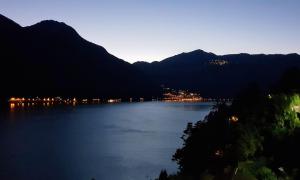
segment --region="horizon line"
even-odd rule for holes
[[[207,53],[211,53],[217,56],[234,55],[242,54],[255,55],[288,55],[293,54],[300,55],[300,52],[289,52],[283,53],[273,52],[269,53],[261,52],[255,52],[251,53],[246,51],[239,52],[237,51],[233,52],[221,53],[216,53],[210,50],[205,50],[198,48],[196,48],[192,50],[183,50],[177,53],[171,54],[166,56],[159,59],[153,60],[146,59],[146,58],[142,60],[129,60],[116,55],[105,47],[105,46],[99,44],[86,38],[77,31],[74,27],[63,21],[56,20],[52,19],[47,19],[41,20],[37,22],[30,25],[22,25],[6,16],[0,13],[2,16],[12,21],[21,27],[24,28],[33,26],[42,22],[51,21],[57,22],[58,23],[62,23],[71,28],[74,29],[79,36],[87,41],[96,45],[102,47],[110,54],[118,58],[131,64],[133,64],[139,62],[148,62],[146,63],[160,62],[172,57],[182,54],[189,53],[196,51],[202,51]]]

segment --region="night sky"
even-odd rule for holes
[[[31,25],[46,19],[51,19],[64,22],[76,29],[78,33],[88,40],[104,47],[112,54],[129,62],[162,60],[167,57],[184,52],[200,49],[218,54],[238,53],[242,52],[251,53],[300,53],[300,0],[203,0],[126,0],[40,0],[0,0],[0,13],[23,26]]]

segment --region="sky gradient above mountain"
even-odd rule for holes
[[[265,53],[269,54],[278,53],[300,53],[300,25],[298,21],[300,17],[300,2],[296,0],[283,1],[279,0],[268,0],[264,1],[258,0],[248,1],[218,0],[214,1],[208,0],[199,1],[189,0],[185,1],[177,0],[154,1],[122,0],[63,0],[42,1],[28,0],[1,0],[0,13],[14,20],[22,26],[28,26],[45,19],[52,19],[64,22],[75,28],[79,34],[88,40],[105,47],[111,53],[129,62],[161,60],[170,56],[200,48],[218,54],[227,54],[244,52],[251,53]]]

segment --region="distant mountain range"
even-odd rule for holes
[[[159,62],[148,63],[146,62],[137,62],[133,64],[145,73],[158,83],[170,87],[177,89],[186,89],[198,92],[207,97],[232,97],[242,89],[247,87],[251,83],[255,83],[259,85],[263,88],[268,88],[278,81],[284,72],[288,69],[294,67],[300,67],[300,55],[296,54],[281,55],[279,54],[269,55],[261,54],[253,55],[242,53],[244,54],[233,54],[220,56],[212,53],[208,53],[201,50],[197,50],[187,53],[183,53],[166,59]]]
[[[54,21],[43,21],[34,25],[26,27],[22,27],[4,16],[0,16],[0,68],[1,96],[66,96],[99,97],[103,98],[108,97],[134,97],[157,96],[160,89],[158,85],[156,85],[142,72],[129,63],[118,58],[110,54],[102,47],[87,41],[81,37],[75,30],[66,24]]]
[[[267,55],[261,54],[255,55],[245,54],[217,55],[198,50],[173,56],[159,62],[148,63],[144,62],[128,63],[110,54],[102,47],[85,40],[72,28],[66,24],[54,21],[44,21],[28,27],[23,27],[0,14],[0,69],[1,97],[16,96],[65,96],[98,97],[102,98],[111,97],[145,97],[160,96],[161,85],[172,88],[189,90],[201,93],[204,97],[231,97],[242,88],[252,82],[256,82],[264,87],[268,87],[280,77],[285,70],[291,67],[300,67],[300,55],[296,54],[280,55],[281,54]]]

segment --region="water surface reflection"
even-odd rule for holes
[[[30,180],[41,179],[67,179],[78,180],[95,178],[101,180],[109,180],[113,179],[120,180],[142,180],[156,177],[161,169],[165,168],[170,171],[176,171],[176,164],[170,160],[172,155],[181,144],[180,138],[187,122],[194,122],[203,118],[209,111],[212,105],[211,103],[179,103],[148,102],[144,103],[124,103],[116,104],[55,107],[34,108],[8,112],[0,115],[0,179],[26,179]]]

